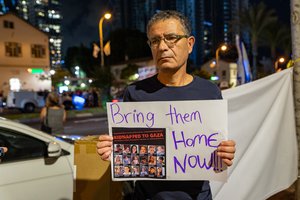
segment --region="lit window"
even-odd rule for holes
[[[20,43],[12,42],[5,42],[5,50],[6,56],[11,57],[20,57],[22,56],[21,45]]]
[[[43,12],[39,11],[38,14],[38,16],[40,16],[44,17],[45,15]]]
[[[59,2],[56,0],[52,0],[52,4],[59,5]]]
[[[44,45],[33,44],[32,46],[31,44],[31,56],[34,58],[44,58],[46,55],[46,49]]]

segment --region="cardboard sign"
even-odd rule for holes
[[[216,154],[216,149],[221,141],[227,139],[228,126],[227,111],[227,100],[206,100],[204,101],[133,102],[107,103],[107,108],[109,128],[109,134],[114,137],[113,144],[113,155],[111,156],[112,166],[112,179],[117,181],[126,180],[211,180],[226,181],[227,177],[227,173],[226,166]]]

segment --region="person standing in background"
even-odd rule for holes
[[[59,99],[59,95],[56,93],[52,92],[50,93],[49,93],[46,99],[46,106],[41,110],[40,117],[41,122],[45,124],[49,127],[51,128],[51,134],[63,134],[64,132],[64,128],[63,123],[65,122],[66,118],[66,112],[64,108],[60,103]]]

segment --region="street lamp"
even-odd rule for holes
[[[219,67],[219,52],[220,50],[225,51],[227,50],[227,46],[225,45],[220,46],[218,49],[217,47],[216,54],[216,67]]]
[[[103,31],[102,26],[104,19],[109,19],[111,18],[111,14],[109,13],[105,13],[104,16],[102,16],[99,22],[99,30],[100,44],[101,60],[101,68],[105,67],[104,66],[104,57],[103,42]]]
[[[55,70],[51,69],[49,72],[52,77],[55,73]]]
[[[284,63],[285,62],[285,58],[284,57],[280,57],[280,58],[276,60],[275,65],[274,63],[275,72],[278,72],[282,70],[280,69],[278,69],[278,63]]]

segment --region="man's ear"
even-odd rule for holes
[[[189,36],[191,37],[188,37],[187,41],[188,39],[188,46],[189,52],[188,50],[189,54],[192,52],[195,41],[195,37],[193,36]]]

